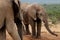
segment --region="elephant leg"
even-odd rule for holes
[[[17,31],[16,28],[14,20],[13,20],[9,18],[9,20],[7,17],[6,24],[6,28],[8,32],[11,36],[13,39],[14,40],[21,40]]]
[[[5,21],[7,20],[5,20],[3,25],[1,29],[0,30],[0,40],[6,40],[6,22]]]
[[[36,30],[35,27],[36,29],[35,25],[35,21],[34,20],[30,20],[30,24],[32,29],[32,37],[36,37]]]
[[[30,35],[31,34],[29,30],[29,24],[25,24],[26,28],[26,35]]]
[[[0,30],[0,40],[6,40],[6,30],[4,24],[3,26]]]
[[[24,25],[22,29],[23,29],[23,35],[25,35],[26,34],[26,30]]]
[[[37,34],[36,38],[42,37],[41,36],[41,21],[38,17],[37,20]]]
[[[16,23],[19,35],[21,38],[21,40],[23,40],[22,35],[23,34],[22,31],[22,23],[20,19],[19,18],[15,18],[15,23]]]
[[[36,22],[33,22],[32,29],[32,36],[35,37],[36,35],[35,23]]]

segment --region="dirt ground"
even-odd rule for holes
[[[37,38],[32,38],[32,36],[30,35],[25,35],[23,36],[23,40],[60,40],[60,24],[55,25],[58,27],[51,27],[51,30],[53,30],[53,32],[54,32],[59,35],[57,37],[52,35],[46,31],[47,30],[43,27],[44,30],[42,30],[41,37],[42,38],[35,39]],[[13,40],[9,34],[7,32],[6,35],[7,33],[6,40]]]
[[[59,35],[57,37],[52,35],[48,33],[42,33],[41,37],[42,36],[43,37],[36,39],[37,38],[32,38],[31,35],[25,35],[23,36],[23,40],[60,40],[60,33],[55,33]],[[13,40],[10,36],[8,33],[6,39],[9,40]]]

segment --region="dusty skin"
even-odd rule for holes
[[[59,35],[56,37],[47,32],[45,28],[43,26],[42,29],[44,28],[44,30],[42,30],[42,32],[41,37],[42,35],[41,39],[40,38],[36,39],[37,38],[32,38],[31,35],[24,35],[23,38],[25,40],[56,40],[60,40],[60,24],[55,24],[57,25],[50,25],[54,27],[51,27],[51,30],[57,34]],[[9,32],[6,32],[7,36],[6,34],[6,39],[9,40],[13,40],[9,34],[7,33]],[[56,26],[57,26],[57,27],[56,28]],[[57,30],[56,31],[56,29],[57,29]]]

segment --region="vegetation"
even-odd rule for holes
[[[55,23],[60,21],[60,4],[48,4],[50,5],[45,4],[42,6],[44,6],[48,15],[48,16],[52,21],[52,23]]]

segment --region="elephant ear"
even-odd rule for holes
[[[18,1],[13,0],[12,3],[12,7],[14,14],[14,18],[17,14],[18,13],[19,13],[20,6],[20,2]]]

